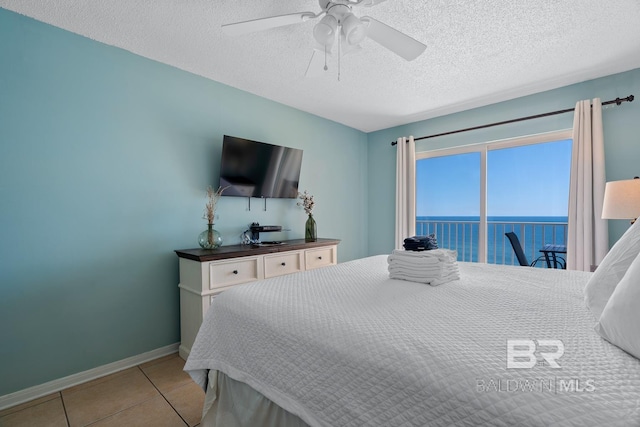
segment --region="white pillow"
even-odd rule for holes
[[[596,329],[601,336],[627,352],[640,359],[640,253],[634,260],[625,275],[616,287],[604,309],[597,325]]]
[[[594,315],[596,319],[599,319],[605,306],[617,285],[623,277],[629,267],[640,251],[640,219],[632,225],[615,244],[608,253],[597,268],[593,275],[585,286],[585,302]]]

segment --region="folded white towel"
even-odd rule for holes
[[[388,272],[400,273],[417,276],[437,278],[452,274],[459,274],[459,268],[453,265],[445,266],[440,267],[442,268],[429,268],[431,269],[420,268],[402,267],[391,264],[388,268]]]
[[[449,263],[440,262],[440,261],[433,263],[409,262],[404,262],[397,260],[391,260],[388,264],[389,267],[393,266],[397,268],[413,268],[429,270],[438,270],[442,269],[444,265],[452,265]]]
[[[388,269],[391,278],[417,282],[429,284],[435,286],[455,280],[459,279],[459,268],[457,262],[457,251],[445,249],[438,249],[426,251],[411,251],[395,250],[387,257],[388,265]]]
[[[391,266],[413,268],[429,269],[445,267],[450,266],[458,266],[457,261],[441,261],[434,258],[430,259],[426,259],[409,260],[405,259],[391,258],[394,256],[390,255],[388,261],[388,265]]]
[[[457,251],[448,249],[440,249],[417,251],[406,250],[398,249],[394,249],[392,252],[393,255],[398,255],[412,257],[429,257],[445,255],[457,255]]]
[[[405,258],[396,257],[393,255],[389,255],[387,259],[389,265],[409,266],[420,267],[432,267],[438,265],[457,265],[457,261],[453,260],[439,260],[436,258],[407,259]]]
[[[457,260],[457,251],[453,250],[444,249],[440,249],[420,251],[411,251],[401,250],[395,249],[391,255],[392,259],[425,259],[436,258],[441,261],[453,261]]]
[[[417,277],[427,279],[440,279],[443,277],[455,274],[459,274],[459,268],[457,263],[446,263],[440,262],[438,265],[425,267],[420,265],[403,264],[398,262],[391,262],[388,266],[388,271],[391,273],[398,273],[404,275]]]
[[[388,261],[388,268],[391,269],[411,271],[421,274],[434,274],[438,275],[445,271],[451,270],[453,268],[457,268],[457,263],[448,261],[446,262],[437,260],[437,258],[409,260],[404,259],[390,258]]]
[[[408,257],[392,254],[387,257],[388,264],[397,263],[401,263],[409,265],[414,265],[431,266],[439,264],[447,260],[442,260],[437,257]]]
[[[456,273],[447,275],[440,278],[436,278],[422,277],[403,273],[399,272],[390,273],[390,278],[428,284],[432,286],[438,286],[442,284],[451,282],[460,279],[460,275]]]

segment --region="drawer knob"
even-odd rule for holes
[[[321,260],[322,258],[322,256],[318,256],[318,259]]]
[[[238,274],[238,270],[233,270],[233,274],[237,274],[236,275]]]
[[[282,262],[281,265],[284,266],[287,264],[284,262]]]

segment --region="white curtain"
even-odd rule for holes
[[[589,100],[579,101],[576,105],[574,116],[573,139],[569,199],[567,249],[567,269],[589,271],[591,266],[599,264],[608,251],[608,228],[606,220],[601,219],[605,184],[605,164],[601,99],[595,98],[592,106]]]
[[[395,244],[395,249],[401,249],[405,238],[415,235],[416,220],[415,195],[415,143],[412,135],[408,138],[402,137],[397,139],[396,186],[396,211]]]

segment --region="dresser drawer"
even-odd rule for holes
[[[209,288],[212,289],[234,285],[257,280],[260,278],[259,265],[260,258],[243,258],[242,260],[228,261],[218,261],[209,263],[210,273]]]
[[[330,265],[336,264],[336,249],[334,245],[333,247],[329,247],[316,249],[310,249],[305,251],[305,266],[306,270],[309,270]]]
[[[282,253],[275,255],[266,255],[264,258],[264,270],[265,278],[278,276],[297,272],[303,270],[303,259],[301,251],[294,252]]]

